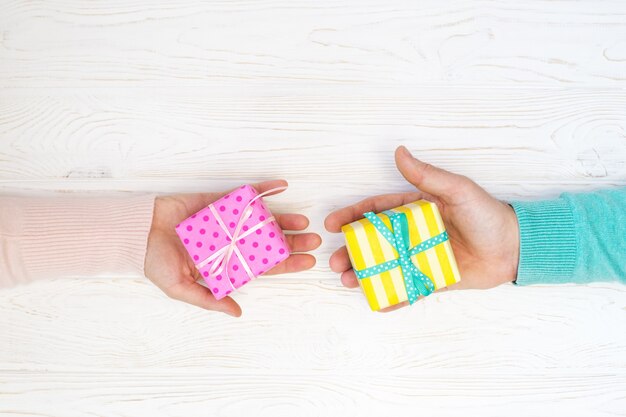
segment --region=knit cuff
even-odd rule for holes
[[[574,219],[572,210],[567,201],[560,199],[555,200],[526,202],[515,201],[511,203],[517,216],[520,233],[520,252],[517,278],[515,283],[522,285],[545,283],[560,283],[571,282],[577,262],[577,244]]]
[[[142,275],[149,231],[151,226],[155,195],[115,195],[95,197],[69,195],[64,197],[31,199],[24,204],[21,224],[21,251],[27,281],[48,277],[80,275],[84,276],[105,273],[129,273]]]

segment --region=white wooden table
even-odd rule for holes
[[[421,158],[471,177],[501,198],[552,198],[560,192],[626,185],[626,1],[546,1],[276,0],[270,1],[0,0],[0,193],[97,190],[177,192],[215,190],[264,179],[287,178],[291,189],[271,202],[275,211],[300,211],[312,217],[311,230],[323,232],[322,220],[329,211],[372,194],[411,189],[394,170],[392,150],[405,143]],[[102,276],[52,281],[0,291],[0,416],[79,416],[390,416],[607,416],[626,415],[626,287],[613,284],[495,289],[437,294],[411,307],[388,315],[371,313],[359,291],[344,289],[326,263],[342,237],[324,233],[316,268],[307,273],[256,280],[235,295],[245,310],[241,320],[209,313],[168,299],[145,278]]]

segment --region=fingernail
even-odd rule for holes
[[[407,148],[403,145],[402,144],[399,148],[400,153],[404,156],[412,157],[412,155]]]

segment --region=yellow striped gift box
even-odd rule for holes
[[[364,218],[344,226],[342,230],[344,234],[350,259],[354,268],[360,270],[378,265],[398,258],[398,254],[394,247],[384,238],[371,222]],[[446,241],[411,257],[412,262],[433,282],[435,289],[439,289],[460,281],[460,275],[449,240]],[[372,310],[376,311],[408,300],[404,279],[400,266],[370,277],[358,279]],[[445,227],[437,207],[434,203],[425,200],[421,200],[390,210],[394,212],[405,213],[409,227],[409,239],[411,248],[445,231]],[[387,215],[383,213],[376,214],[391,230],[391,223]]]

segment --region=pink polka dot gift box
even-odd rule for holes
[[[289,256],[289,251],[284,234],[261,197],[266,193],[260,194],[251,186],[245,184],[186,219],[176,226],[176,231],[184,246],[216,299],[221,299],[253,279],[263,274]]]

